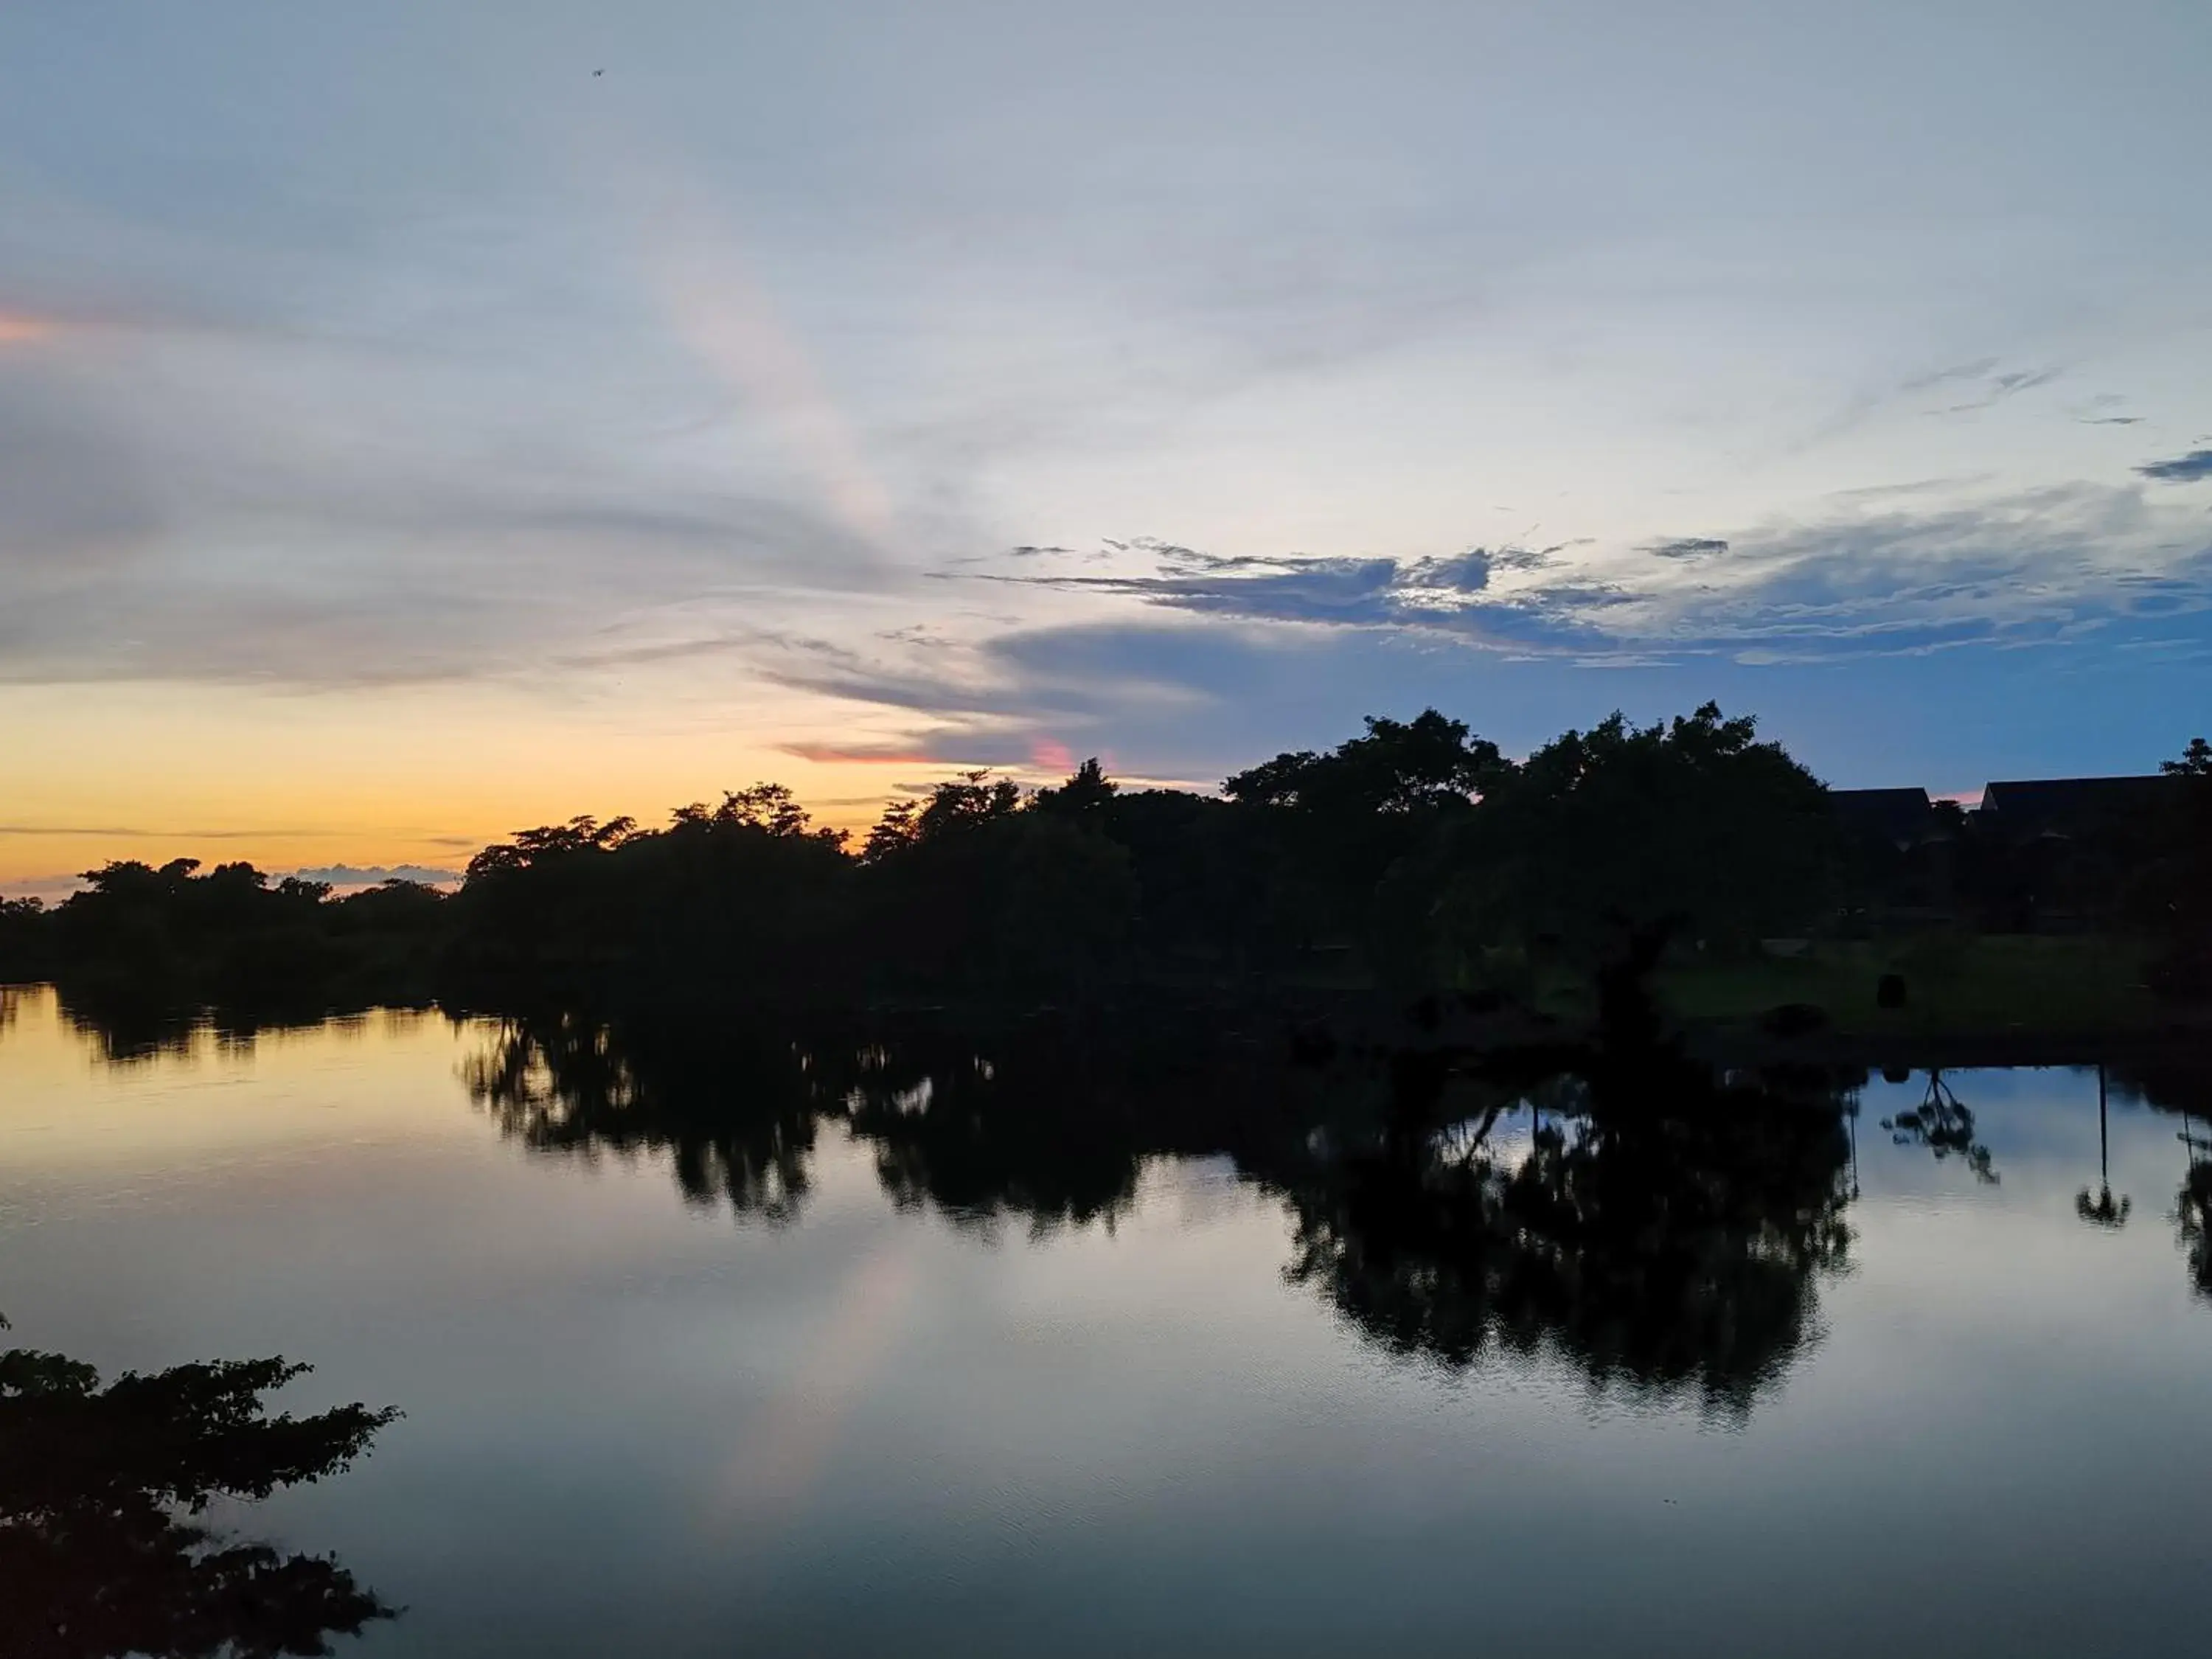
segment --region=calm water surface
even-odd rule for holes
[[[1434,1291],[1418,1261],[1393,1276],[1389,1309],[1316,1270],[1315,1208],[1224,1158],[1146,1158],[1106,1197],[1022,1204],[1020,1172],[951,1203],[909,1146],[855,1115],[721,1147],[611,1141],[547,1127],[548,1078],[494,1025],[386,1014],[226,1048],[210,1037],[118,1065],[33,991],[12,995],[0,1036],[0,1300],[21,1341],[119,1369],[280,1352],[318,1368],[284,1396],[295,1411],[358,1398],[405,1411],[352,1473],[219,1517],[245,1534],[335,1554],[406,1613],[342,1650],[363,1655],[851,1653],[2025,1654],[2198,1650],[2212,1528],[2212,1322],[2182,1199],[2196,1121],[2112,1088],[2106,1159],[2118,1226],[2083,1216],[2100,1187],[2097,1073],[1947,1073],[1988,1164],[1879,1127],[1924,1102],[1927,1077],[1865,1086],[1835,1180],[1839,1248],[1748,1247],[1759,1291],[1725,1294],[1683,1341],[1728,1349],[1750,1379],[1734,1390],[1626,1358],[1608,1369],[1602,1338],[1529,1314],[1517,1344],[1429,1341],[1401,1304]],[[952,1097],[945,1079],[902,1085],[878,1112],[923,1120]],[[1517,1108],[1490,1132],[1502,1164],[1534,1127]]]

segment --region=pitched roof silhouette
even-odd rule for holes
[[[1829,791],[1831,807],[1846,833],[1856,837],[1883,840],[1901,849],[1925,837],[1935,826],[1930,799],[1923,787],[1890,787]]]
[[[2076,836],[2126,819],[2139,818],[2158,810],[2173,781],[2158,775],[1991,781],[1985,787],[1980,808],[2011,832],[2030,836]]]

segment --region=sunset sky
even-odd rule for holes
[[[1093,752],[1126,778],[1195,782],[1434,702],[1516,752],[1607,711],[1750,710],[1831,782],[1972,790],[1990,776],[2145,770],[2212,723],[2212,5],[2164,4],[1258,5],[116,4],[20,0],[0,9],[0,889],[29,891],[112,856],[447,869],[512,827],[586,811],[641,816],[772,776],[845,825],[957,767],[1001,766],[1031,781]]]

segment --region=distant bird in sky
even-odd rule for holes
[[[594,78],[603,76],[605,72],[603,69],[595,69],[592,72]]]

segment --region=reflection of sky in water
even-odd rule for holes
[[[21,1340],[117,1368],[280,1350],[319,1368],[292,1391],[299,1407],[359,1397],[408,1412],[353,1474],[267,1504],[249,1524],[331,1550],[410,1613],[362,1653],[1166,1651],[1857,1654],[2182,1650],[2198,1627],[2212,1307],[2192,1303],[2171,1215],[2184,1167],[2180,1120],[2114,1092],[2110,1178],[2136,1207],[2117,1233],[2083,1225],[2073,1202],[2099,1171],[2094,1073],[1958,1073],[1996,1183],[1876,1127],[1922,1098],[1924,1077],[1863,1091],[1850,1268],[1817,1281],[1818,1339],[1737,1428],[1592,1388],[1569,1365],[1492,1357],[1462,1376],[1382,1357],[1283,1273],[1285,1212],[1221,1160],[1152,1160],[1113,1226],[976,1229],[885,1202],[870,1148],[826,1125],[801,1219],[777,1229],[678,1202],[663,1157],[532,1158],[496,1135],[456,1079],[482,1032],[405,1018],[108,1070],[33,997],[0,1042],[0,1297]]]

